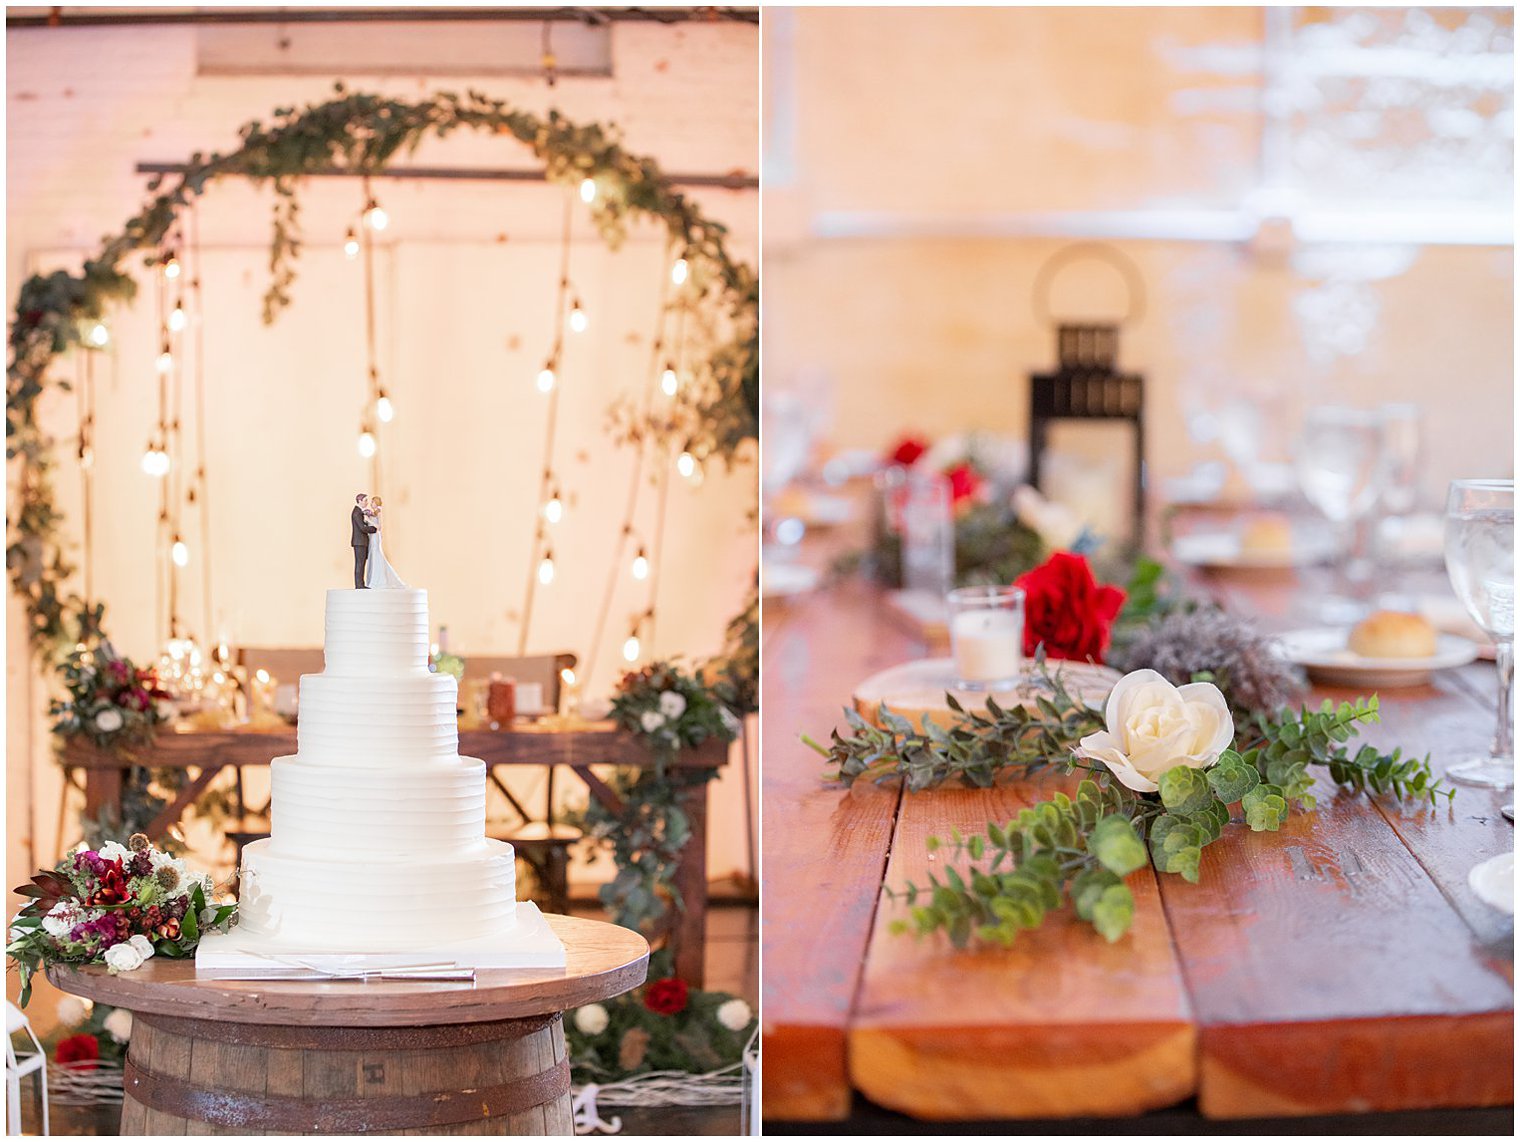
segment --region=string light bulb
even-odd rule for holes
[[[545,553],[539,564],[537,572],[539,583],[546,586],[553,583],[555,576],[555,566],[551,549]]]
[[[389,222],[388,213],[378,204],[377,200],[371,197],[368,202],[363,215],[364,224],[370,229],[376,232],[384,231],[387,227]]]
[[[582,180],[579,189],[581,199],[584,203],[589,205],[595,201],[597,194],[597,185],[594,179],[588,177]]]
[[[96,322],[90,330],[88,336],[89,343],[97,348],[103,348],[109,343],[110,335],[107,327],[104,323]]]
[[[354,228],[350,227],[347,232],[343,248],[346,257],[350,260],[356,259],[360,251],[360,245]]]
[[[174,360],[172,352],[167,342],[163,346],[162,350],[157,360],[157,371],[161,374],[167,374],[172,371],[174,364]]]
[[[177,302],[168,319],[168,326],[170,330],[177,333],[183,331],[187,325],[187,318],[181,302]]]
[[[668,396],[674,396],[678,390],[679,384],[679,377],[674,368],[673,364],[667,364],[661,375],[661,390]]]
[[[630,570],[634,579],[641,581],[648,579],[650,567],[645,549],[640,546],[632,562]]]
[[[95,455],[93,447],[88,444],[81,442],[78,452],[78,458],[81,468],[86,469],[91,469],[94,465]]]
[[[673,263],[671,270],[671,280],[674,285],[679,286],[685,284],[689,276],[689,264],[686,258],[680,257]]]
[[[557,486],[551,494],[550,499],[544,504],[543,515],[546,521],[551,524],[558,524],[563,517],[564,511],[563,501]]]
[[[167,452],[160,443],[150,440],[141,462],[143,472],[151,477],[160,478],[168,473],[170,466],[170,459]]]
[[[188,566],[189,560],[189,550],[187,545],[179,535],[174,535],[171,551],[173,561],[176,566],[182,568]]]
[[[640,642],[636,630],[623,643],[623,656],[626,662],[632,663],[637,661],[640,656],[641,650]]]
[[[689,451],[683,451],[677,458],[676,465],[678,473],[684,478],[690,479],[696,470],[696,461]]]
[[[569,317],[569,326],[572,332],[577,334],[585,332],[589,324],[589,320],[585,311],[581,306],[578,299],[573,302]]]
[[[551,365],[547,365],[538,373],[536,384],[539,392],[546,394],[554,389],[557,379],[555,371]]]
[[[389,423],[394,419],[395,411],[393,403],[384,390],[380,389],[374,409],[378,420],[383,423]]]
[[[162,260],[162,271],[165,278],[169,280],[176,280],[180,275],[181,271],[181,267],[176,255],[171,252]]]
[[[367,427],[362,429],[357,441],[357,447],[360,456],[365,459],[372,458],[377,452],[377,441],[372,431]]]

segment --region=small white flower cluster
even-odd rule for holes
[[[107,949],[104,955],[105,964],[113,975],[123,972],[136,970],[155,954],[152,942],[143,934],[135,934],[128,940],[114,945]]]
[[[665,690],[658,697],[658,710],[645,711],[640,717],[640,725],[646,733],[657,733],[669,723],[677,720],[686,712],[687,700],[683,695],[675,691]]]
[[[103,734],[109,734],[120,730],[124,724],[124,716],[119,708],[113,705],[108,705],[101,709],[94,715],[93,723],[97,731]]]

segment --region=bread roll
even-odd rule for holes
[[[1434,656],[1437,645],[1435,629],[1424,617],[1414,614],[1391,611],[1376,611],[1352,629],[1348,641],[1349,650],[1360,656],[1374,658],[1421,658]]]
[[[1276,555],[1292,553],[1293,537],[1290,521],[1283,515],[1262,515],[1250,520],[1243,529],[1240,536],[1240,548],[1243,554],[1267,554]]]

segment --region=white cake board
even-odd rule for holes
[[[494,969],[527,968],[563,968],[566,963],[566,950],[535,903],[519,902],[516,907],[516,924],[510,933],[469,941],[387,953],[334,953],[330,949],[314,950],[244,931],[235,925],[228,933],[211,932],[201,938],[195,957],[197,975],[211,976],[228,971],[310,966],[326,970],[387,968],[423,963],[451,963],[461,968]]]

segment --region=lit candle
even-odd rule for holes
[[[1015,587],[976,587],[956,590],[949,593],[949,626],[956,677],[961,686],[970,689],[992,689],[1010,687],[1018,682],[1022,668],[1023,618],[1024,593]]]

